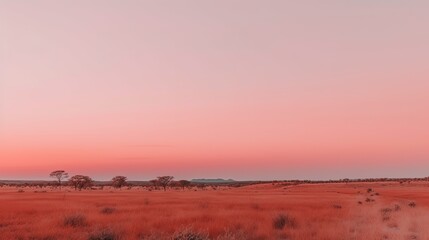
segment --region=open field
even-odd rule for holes
[[[191,189],[181,190],[175,189],[150,191],[145,188],[91,190],[75,191],[70,188],[52,189],[5,187],[0,188],[0,239],[46,240],[65,239],[211,239],[217,240],[270,239],[429,239],[429,184],[424,182],[399,183],[395,182],[383,183],[352,183],[288,185],[278,184],[260,184],[236,188],[220,187],[216,189]]]

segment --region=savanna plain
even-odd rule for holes
[[[288,239],[292,240],[319,239],[393,239],[429,239],[429,182],[378,182],[368,183],[290,184],[278,182],[248,185],[239,187],[221,186],[215,187],[156,190],[145,187],[132,187],[117,189],[107,187],[88,190],[76,191],[70,187],[50,188],[4,186],[0,188],[0,240],[57,240],[61,239],[80,240],[142,240],[146,239],[205,240],[239,240]]]

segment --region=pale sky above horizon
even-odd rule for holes
[[[362,178],[367,177],[420,177],[429,175],[429,18],[429,1],[256,1],[252,0],[228,1],[115,1],[107,0],[23,1],[1,0],[0,5],[0,179],[47,179],[50,171],[63,168],[72,174],[86,174],[98,180],[108,179],[115,175],[124,175],[134,180],[146,180],[161,175],[172,175],[178,178],[230,178],[241,180]]]

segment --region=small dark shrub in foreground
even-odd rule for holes
[[[401,209],[400,205],[396,204],[394,206],[394,210],[397,211],[401,210]]]
[[[386,221],[390,220],[391,216],[391,212],[394,211],[390,208],[384,208],[380,210],[382,216],[382,220],[385,221]]]
[[[291,228],[296,228],[297,226],[295,218],[288,216],[290,215],[284,214],[280,214],[274,218],[273,221],[273,228],[276,229],[280,230],[286,227]]]
[[[416,203],[412,201],[413,202],[411,202],[407,205],[412,208],[416,207]]]
[[[87,225],[86,217],[84,215],[80,214],[73,214],[75,215],[66,216],[64,219],[64,226],[77,227],[82,227],[86,225]]]

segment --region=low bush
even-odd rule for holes
[[[64,217],[64,222],[63,220],[64,226],[74,227],[74,228],[78,227],[82,227],[87,225],[87,221],[85,215],[81,214],[75,214],[71,215]]]
[[[296,228],[297,226],[296,219],[286,214],[278,214],[273,220],[273,228],[279,230],[286,228],[284,227],[292,228]]]

